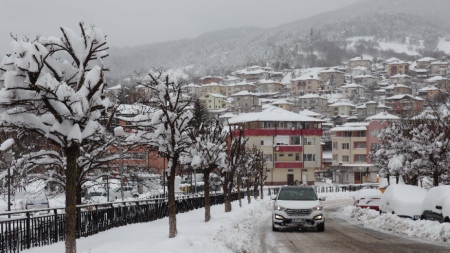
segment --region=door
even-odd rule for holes
[[[292,174],[287,174],[287,185],[291,186],[294,185],[294,175]]]

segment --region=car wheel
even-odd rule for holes
[[[324,232],[325,230],[325,223],[324,222],[316,226],[317,230],[317,232]]]
[[[444,218],[444,222],[450,222],[450,218],[448,216]]]
[[[272,224],[272,231],[279,231],[279,229],[275,227],[273,223]]]
[[[138,195],[133,195],[134,198],[138,198],[140,196]]]

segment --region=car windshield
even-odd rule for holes
[[[278,196],[278,200],[317,200],[317,196],[314,191],[313,189],[305,188],[294,188],[290,189],[282,189],[279,194]]]

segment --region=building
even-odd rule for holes
[[[349,102],[343,101],[339,101],[329,105],[330,118],[331,117],[336,116],[347,117],[351,115],[356,106],[353,104]]]
[[[422,112],[424,107],[424,99],[407,94],[399,94],[401,95],[396,95],[386,98],[385,99],[385,105],[390,108],[388,113],[401,117],[409,117],[416,116]]]
[[[448,67],[448,63],[446,62],[432,62],[430,65],[430,69],[429,71],[431,76],[435,76],[439,75],[442,76],[446,76],[449,72]]]
[[[372,62],[370,59],[362,57],[356,57],[349,60],[347,64],[347,68],[352,69],[359,67],[365,67],[366,69],[370,69],[371,67]]]
[[[317,113],[324,114],[322,115],[328,114],[328,109],[329,111],[328,104],[328,99],[325,97],[318,94],[306,94],[304,95],[299,97],[299,101],[301,109],[307,109]]]
[[[339,85],[345,82],[345,73],[331,68],[332,69],[323,70],[319,72],[319,77],[320,81],[322,84],[326,84],[326,86],[334,86]]]
[[[321,84],[320,80],[312,75],[302,75],[302,76],[295,78],[291,80],[290,91],[291,96],[294,97],[300,96],[306,94],[318,94],[321,89]]]
[[[209,111],[226,109],[227,107],[227,97],[223,95],[214,93],[203,94],[199,99],[201,104]]]
[[[378,114],[384,112],[386,112],[390,109],[384,105],[381,105],[374,101],[369,101],[364,104],[364,105],[356,107],[356,115],[359,121],[363,121],[367,118]]]
[[[281,83],[273,80],[269,80],[263,79],[265,80],[261,80],[255,85],[257,86],[257,90],[262,93],[280,93],[284,91],[284,85]]]
[[[321,139],[322,133],[321,125],[322,120],[305,116],[275,107],[271,107],[261,112],[253,113],[245,113],[229,119],[229,124],[241,126],[244,131],[244,135],[248,140],[248,145],[257,147],[265,154],[266,162],[266,184],[271,185],[285,185],[306,184],[310,185],[314,184],[315,171],[321,169],[322,159]]]
[[[364,97],[365,95],[365,87],[357,84],[355,83],[348,83],[350,84],[345,84],[339,87],[341,93],[343,98],[345,99],[354,100],[359,100],[359,99]]]
[[[397,60],[390,62],[387,66],[387,74],[389,77],[399,74],[409,75],[409,65],[411,65],[407,62],[403,61],[397,59]]]
[[[231,109],[236,112],[251,112],[260,111],[261,109],[261,104],[259,100],[259,97],[257,93],[253,93],[246,90],[236,93],[231,95],[232,100]]]
[[[351,184],[372,183],[377,182],[378,174],[379,169],[372,165],[370,158],[370,152],[376,150],[377,146],[380,141],[377,136],[380,130],[388,126],[393,121],[399,120],[399,117],[384,112],[367,118],[365,122],[351,123],[347,123],[341,126],[334,127],[330,130],[332,142],[332,163],[331,167],[333,172],[333,181],[337,183]]]

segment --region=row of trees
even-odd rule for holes
[[[176,225],[175,178],[177,171],[184,169],[190,170],[194,169],[204,174],[205,222],[209,221],[211,217],[210,210],[210,174],[217,171],[223,179],[223,187],[225,198],[225,212],[231,211],[231,202],[232,190],[237,186],[239,193],[242,179],[246,177],[248,184],[247,190],[250,186],[250,181],[263,184],[262,169],[264,165],[263,154],[255,149],[247,148],[247,140],[243,135],[243,130],[230,126],[226,129],[219,120],[210,116],[205,108],[201,105],[199,100],[192,101],[189,97],[183,96],[182,85],[172,80],[160,70],[154,70],[140,80],[140,86],[145,88],[139,102],[144,108],[139,114],[133,117],[121,117],[120,119],[127,122],[127,127],[130,133],[126,140],[127,145],[139,145],[154,149],[163,157],[167,159],[168,163],[167,171],[168,185],[169,229],[169,237],[175,237],[177,232]],[[249,196],[250,191],[246,190]]]
[[[380,174],[386,177],[395,176],[398,181],[401,177],[407,184],[418,184],[421,179],[426,178],[430,178],[434,187],[441,183],[450,183],[450,131],[449,104],[447,101],[447,96],[441,96],[430,102],[430,107],[417,117],[402,120],[391,124],[385,129],[380,132],[379,137],[381,142],[378,148],[371,153],[371,158],[374,164],[381,168]]]
[[[102,60],[108,56],[107,49],[106,36],[101,30],[80,23],[80,35],[68,28],[61,28],[62,38],[50,37],[19,41],[16,37],[12,44],[11,51],[2,60],[0,68],[2,86],[0,90],[0,124],[6,137],[13,136],[17,145],[14,147],[17,158],[11,166],[16,185],[25,185],[34,179],[61,185],[66,194],[65,242],[66,252],[76,252],[76,205],[81,203],[81,190],[84,182],[94,179],[89,176],[92,169],[106,166],[119,158],[118,154],[110,152],[110,146],[117,146],[118,141],[116,137],[106,131],[118,105],[111,103],[104,93],[106,85],[103,72],[106,71]],[[151,91],[150,96],[134,96],[143,105],[142,110],[136,117],[122,119],[128,122],[129,136],[123,141],[127,149],[143,146],[156,151],[168,161],[169,237],[174,237],[176,233],[175,176],[181,168],[195,168],[204,174],[205,186],[205,221],[210,221],[209,182],[209,174],[218,171],[224,180],[225,202],[225,211],[231,211],[231,192],[236,185],[241,186],[241,178],[247,178],[247,196],[252,180],[257,185],[264,185],[263,169],[264,165],[263,154],[255,148],[248,148],[242,130],[230,127],[226,128],[216,119],[210,117],[197,100],[192,108],[191,100],[183,96],[180,83],[171,80],[159,70],[148,74],[141,84]],[[121,96],[118,101],[124,100],[128,96]]]

